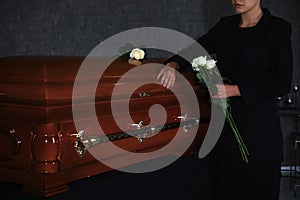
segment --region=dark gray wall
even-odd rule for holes
[[[111,36],[120,32],[133,28],[151,26],[169,28],[183,33],[193,38],[199,37],[215,24],[220,17],[234,13],[231,4],[231,0],[145,0],[141,1],[129,0],[31,0],[24,1],[18,0],[0,0],[0,21],[1,25],[0,32],[0,56],[19,55],[86,55],[96,46],[102,41]],[[262,4],[267,7],[275,14],[284,17],[292,23],[294,32],[293,36],[295,72],[295,79],[299,82],[299,72],[296,68],[300,65],[299,56],[300,33],[298,20],[300,17],[300,0],[262,0]]]
[[[86,55],[97,45],[105,39],[113,35],[126,30],[139,27],[152,26],[170,28],[184,33],[193,37],[199,36],[215,23],[219,15],[232,12],[231,10],[225,9],[221,6],[215,7],[216,2],[210,4],[208,0],[164,0],[166,1],[150,0],[137,1],[131,0],[84,0],[63,0],[59,1],[41,0],[29,0],[25,1],[9,0],[1,0],[0,11],[1,28],[0,37],[1,46],[0,53],[1,56],[20,54],[75,55]]]
[[[101,42],[113,35],[129,29],[149,26],[169,28],[183,33],[195,39],[203,34],[217,22],[220,17],[234,13],[231,4],[231,0],[144,0],[140,1],[130,0],[28,0],[24,1],[18,0],[0,0],[0,57],[6,56],[21,55],[86,55]],[[300,0],[262,0],[262,5],[268,7],[273,14],[283,17],[292,23],[293,30],[294,70],[294,82],[300,83],[300,76],[299,72],[300,60],[300,32],[299,28],[300,10]],[[282,121],[286,143],[289,140],[288,135],[294,128],[294,123],[288,118],[283,118]]]

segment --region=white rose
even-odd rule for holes
[[[194,71],[200,71],[199,66],[197,66],[193,64],[192,63],[192,67]]]
[[[132,50],[130,54],[130,58],[133,58],[137,60],[143,59],[145,55],[145,52],[142,50],[138,48],[136,48]]]
[[[206,68],[208,69],[212,69],[213,68],[216,66],[216,62],[218,62],[212,59],[211,60],[207,60],[206,64]]]
[[[199,67],[193,60],[192,64],[192,68],[195,70],[200,68]]]
[[[207,56],[201,56],[196,58],[195,58],[192,63],[193,66],[205,66],[206,62],[207,62],[206,57]]]

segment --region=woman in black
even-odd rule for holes
[[[279,116],[276,104],[276,97],[289,93],[292,79],[292,64],[291,27],[290,23],[283,19],[272,15],[267,9],[260,6],[260,0],[231,0],[237,14],[223,18],[198,41],[210,54],[216,54],[218,68],[222,76],[230,79],[233,84],[217,85],[218,91],[212,98],[230,98],[233,117],[250,154],[249,159],[251,163],[245,163],[242,159],[237,145],[230,128],[226,122],[216,146],[203,161],[207,166],[205,174],[210,175],[205,181],[211,185],[211,190],[205,189],[203,194],[209,199],[224,199],[279,200],[281,163],[283,159],[283,141]],[[174,56],[168,61],[167,66],[161,70],[157,78],[161,79],[161,84],[168,88],[173,86],[175,79],[174,71],[186,66],[190,67],[190,63],[178,56]]]

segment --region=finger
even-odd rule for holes
[[[165,80],[165,74],[162,74],[161,78],[160,76],[160,84],[163,85]]]
[[[160,71],[157,76],[157,79],[160,79],[161,75],[162,77],[163,71],[164,70],[160,70]]]
[[[167,87],[169,80],[169,76],[166,76],[164,79],[163,86],[166,87]]]
[[[212,98],[218,99],[223,98],[222,96],[218,95],[211,95],[211,99]]]
[[[175,82],[175,76],[171,75],[173,76],[170,76],[169,81],[167,87],[168,88],[173,87]]]
[[[170,78],[166,84],[166,88],[169,89],[171,86],[172,84],[172,80],[171,82]]]

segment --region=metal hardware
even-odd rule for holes
[[[137,136],[139,143],[143,143],[146,138],[147,134],[142,134]]]
[[[190,129],[192,126],[192,124],[188,123],[182,126],[182,127],[185,133],[188,133]],[[188,119],[188,114],[186,114],[182,116],[178,116],[177,118],[181,119],[183,121],[187,121]],[[201,122],[199,120],[195,120],[196,124],[197,123]]]
[[[20,139],[15,136],[16,131],[14,130],[16,129],[12,129],[8,132],[10,132],[10,134],[14,135],[15,139],[17,144],[16,153],[19,152],[20,148],[20,145],[22,142]]]
[[[4,140],[1,142],[8,142],[8,144],[6,144],[10,147],[7,149],[5,149],[9,151],[5,151],[0,154],[0,160],[9,160],[13,159],[16,154],[20,152],[20,149],[22,141],[20,139],[15,133],[16,133],[15,129],[8,127],[4,126],[0,126],[0,134],[2,135],[1,139]],[[11,150],[8,150],[9,148]]]
[[[144,97],[151,96],[149,93],[145,92],[140,92],[142,93],[138,93],[139,97]]]
[[[135,126],[139,128],[141,128],[144,123],[144,121],[141,121],[137,124],[131,124],[131,126]]]
[[[137,140],[138,138],[139,143],[143,143],[147,136],[147,134],[145,133],[141,133],[143,134],[138,134],[137,136]],[[136,126],[138,129],[139,131],[142,126],[143,126],[144,122],[145,121],[141,121],[137,124],[131,124],[131,126]]]
[[[143,127],[144,121],[141,121],[137,124],[131,124],[131,126],[136,126],[137,128],[138,129],[126,132],[122,132],[113,134],[109,134],[100,136],[85,136],[85,131],[83,130],[79,131],[76,135],[76,139],[74,143],[74,147],[79,156],[82,157],[84,156],[88,148],[92,147],[99,144],[104,143],[111,141],[119,140],[131,137],[137,137],[138,141],[142,144],[145,140],[145,138],[149,137],[157,133],[157,132],[171,129],[176,128],[183,127],[183,129],[188,129],[193,126],[198,126],[200,122],[200,120],[198,119],[192,118],[188,118],[187,115],[183,115],[185,116],[180,116],[176,118],[178,119],[182,119],[181,122],[176,122],[168,124],[166,124],[163,126],[156,126],[152,125],[144,126]],[[206,118],[202,118],[201,123],[207,122],[211,119],[208,117]]]
[[[83,142],[82,139],[85,132],[86,131],[82,130],[77,133],[79,134],[76,134],[76,139],[74,143],[74,147],[77,153],[80,157],[83,157],[85,155],[86,151],[86,147]]]
[[[182,116],[179,116],[176,118],[180,119],[185,120],[183,121],[187,120],[188,116],[188,114],[186,114]]]

